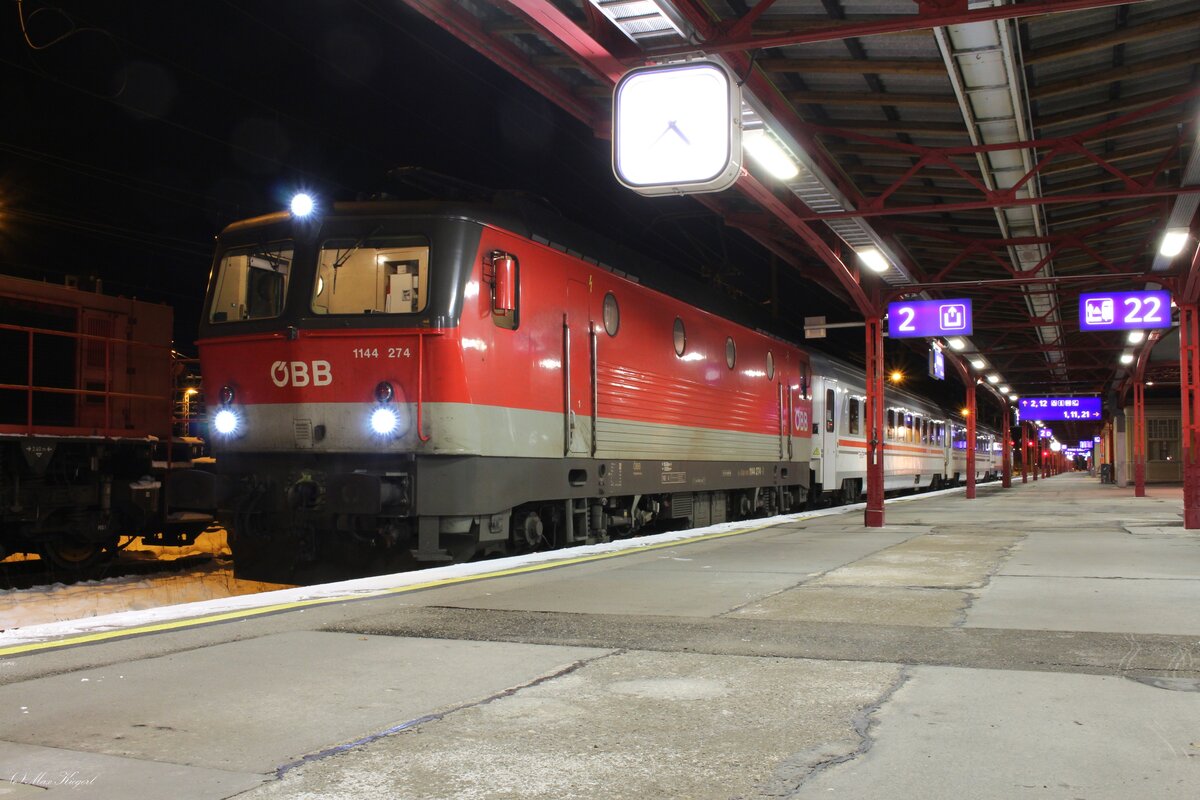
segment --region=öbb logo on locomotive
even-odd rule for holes
[[[281,388],[290,385],[295,387],[318,386],[324,386],[332,383],[331,365],[328,361],[316,360],[310,363],[301,361],[286,362],[282,361],[275,361],[272,365],[270,372],[272,383]]]

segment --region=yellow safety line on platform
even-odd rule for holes
[[[295,601],[195,618],[177,620],[125,629],[106,631],[61,639],[0,648],[0,657],[100,642],[113,639],[156,633],[315,606],[357,600],[374,599],[386,596],[494,578],[511,576],[657,550],[666,548],[746,534],[770,528],[785,523],[775,522],[752,527],[708,534],[621,550],[532,564],[491,572],[446,578],[363,593]]]

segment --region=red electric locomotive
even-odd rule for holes
[[[656,527],[699,525],[798,508],[807,496],[811,434],[808,357],[796,348],[647,287],[626,273],[639,269],[631,257],[552,216],[518,207],[373,202],[340,203],[307,217],[279,212],[230,225],[221,235],[202,319],[199,347],[205,383],[221,402],[214,411],[214,449],[222,479],[220,502],[239,576],[285,581],[351,574],[596,541]]]

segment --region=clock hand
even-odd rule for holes
[[[668,121],[668,130],[674,131],[679,138],[686,144],[690,146],[691,143],[687,136],[683,133],[677,125],[675,120]]]
[[[667,126],[659,136],[651,144],[651,146],[657,145],[667,134],[673,132],[686,144],[690,146],[691,142],[678,126],[675,120],[668,121]]]

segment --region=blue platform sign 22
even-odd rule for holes
[[[1170,292],[1162,290],[1148,291],[1093,293],[1081,294],[1079,302],[1079,318],[1080,330],[1090,331],[1171,328],[1171,307]]]
[[[947,300],[910,301],[888,303],[888,333],[890,338],[909,338],[968,335],[972,333],[972,309],[970,299],[951,299]]]

